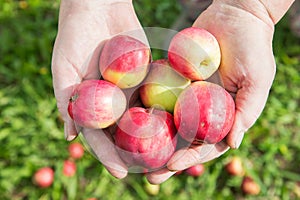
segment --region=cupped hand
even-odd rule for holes
[[[52,65],[53,85],[58,108],[65,123],[65,136],[67,140],[73,140],[81,130],[87,142],[96,156],[106,167],[111,174],[118,178],[124,178],[127,174],[127,168],[118,155],[109,134],[101,130],[81,129],[75,125],[73,121],[68,114],[67,110],[69,99],[74,88],[78,84],[87,79],[99,79],[100,75],[98,67],[99,56],[101,48],[106,40],[119,33],[128,34],[140,39],[146,42],[144,33],[135,13],[131,0],[112,0],[108,1],[104,0],[62,0],[60,7],[58,30],[53,52]]]
[[[219,75],[226,90],[230,92],[235,99],[236,109],[235,120],[232,128],[225,140],[215,145],[203,145],[189,148],[185,148],[177,151],[167,164],[167,168],[154,172],[148,174],[148,180],[153,183],[160,183],[165,181],[177,171],[185,169],[193,165],[209,161],[224,154],[230,148],[238,148],[241,143],[245,132],[253,125],[260,115],[264,107],[269,94],[270,88],[274,79],[276,68],[272,48],[272,43],[274,28],[274,24],[263,4],[258,1],[237,1],[215,0],[209,8],[200,15],[192,26],[204,28],[213,34],[217,39],[220,45],[222,58],[219,70]]]

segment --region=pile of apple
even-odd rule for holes
[[[129,167],[140,167],[153,170],[164,166],[176,150],[179,136],[190,145],[214,144],[220,142],[229,132],[233,123],[235,108],[234,100],[227,91],[219,85],[207,81],[217,70],[220,64],[221,56],[219,45],[215,37],[205,29],[190,27],[179,32],[172,38],[168,51],[168,58],[152,61],[151,50],[147,45],[135,38],[125,35],[118,35],[108,40],[103,46],[99,60],[99,68],[102,78],[98,80],[85,80],[75,88],[70,100],[68,110],[71,117],[79,126],[94,129],[110,129],[114,128],[112,133],[116,147],[120,156]],[[140,104],[131,104],[139,100]]]

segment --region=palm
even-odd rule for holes
[[[222,55],[222,59],[219,71],[219,75],[225,89],[229,91],[235,99],[236,107],[236,112],[235,121],[231,131],[227,137],[227,142],[223,141],[214,145],[206,145],[190,148],[185,148],[177,151],[168,163],[168,168],[149,174],[148,179],[154,183],[159,183],[164,181],[175,173],[173,170],[182,170],[196,164],[209,161],[224,154],[230,147],[237,149],[242,139],[244,132],[253,124],[260,114],[266,102],[271,84],[274,78],[275,70],[275,65],[272,50],[272,41],[274,25],[269,21],[265,21],[242,9],[231,6],[226,6],[222,8],[216,1],[204,12],[198,18],[192,26],[205,28],[215,36],[219,42]]]
[[[220,44],[222,55],[222,60],[219,72],[225,88],[235,97],[236,107],[236,116],[234,125],[227,139],[227,143],[232,147],[238,148],[240,141],[234,141],[239,137],[249,128],[250,128],[259,116],[265,105],[268,95],[268,93],[273,81],[275,73],[275,64],[272,49],[272,43],[274,28],[272,21],[263,20],[252,14],[241,9],[233,8],[230,7],[223,9],[224,13],[220,13],[221,9],[217,3],[211,7],[198,18],[194,24],[196,26],[205,28],[215,35]]]
[[[130,1],[120,1],[109,6],[105,1],[102,6],[99,0],[95,9],[88,9],[77,5],[81,2],[77,2],[71,5],[62,5],[59,18],[59,29],[55,43],[53,54],[52,66],[53,82],[55,94],[57,101],[58,108],[65,122],[65,134],[67,139],[71,140],[75,138],[80,130],[76,126],[68,114],[67,109],[70,96],[75,86],[86,79],[96,79],[100,78],[98,66],[98,59],[102,45],[104,44],[105,40],[117,34],[132,31],[143,39],[143,32],[134,11]],[[127,172],[126,167],[117,154],[113,144],[110,139],[109,134],[105,134],[102,130],[97,130],[83,129],[82,133],[95,155],[107,168],[113,175],[119,178],[126,176]],[[62,3],[69,4],[68,0]]]

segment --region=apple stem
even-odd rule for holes
[[[206,142],[204,140],[200,140],[196,138],[195,138],[193,142],[192,141],[192,145],[197,145],[195,146],[202,145]]]
[[[153,107],[152,107],[148,109],[148,113],[152,114],[155,108]]]
[[[79,96],[77,92],[76,94],[75,94],[69,98],[69,101],[72,102],[76,101],[76,100]]]
[[[206,66],[207,67],[209,63],[209,61],[205,60],[203,60],[200,64],[200,66]]]

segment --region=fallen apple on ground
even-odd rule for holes
[[[217,40],[211,33],[204,29],[200,28],[193,27],[189,27],[178,32],[172,39],[169,46],[168,53],[168,58],[170,63],[173,68],[184,76],[194,81],[199,80],[205,80],[213,74],[218,68],[220,64],[221,58],[221,54],[219,45]]]
[[[44,167],[39,169],[35,172],[33,179],[34,183],[38,186],[42,188],[46,188],[52,185],[54,178],[54,172],[52,168],[48,167]]]
[[[225,168],[228,173],[234,176],[242,176],[246,173],[245,172],[242,161],[240,157],[235,156],[233,157],[232,157],[226,165]]]
[[[71,158],[78,159],[80,159],[84,154],[84,149],[81,143],[75,142],[73,143],[72,143],[68,146],[68,150]]]
[[[258,195],[260,192],[260,186],[249,176],[245,176],[243,179],[241,186],[242,191],[246,194],[251,195]]]
[[[146,169],[152,170],[164,166],[173,154],[175,150],[177,142],[176,131],[173,121],[173,116],[169,113],[165,111],[159,110],[153,108],[147,109],[140,107],[132,107],[125,112],[119,121],[115,136],[115,143],[120,156],[129,167],[136,168],[140,168],[142,173]]]
[[[115,123],[119,119],[126,109],[127,103],[126,97],[120,88],[113,84],[107,81],[103,80],[85,80],[76,87],[71,97],[69,102],[68,111],[70,116],[79,126],[94,129],[105,128]]]
[[[115,84],[121,88],[130,88],[136,86],[142,82],[146,76],[148,72],[149,67],[149,63],[151,59],[151,50],[147,45],[140,41],[130,36],[124,35],[117,35],[108,40],[104,45],[100,55],[99,67],[101,74],[105,80],[109,81]]]
[[[227,135],[231,128],[233,123],[235,111],[235,105],[232,97],[224,88],[216,84],[205,81],[196,81],[186,88],[179,96],[174,108],[174,119],[175,125],[180,135],[189,142],[197,144],[207,143],[210,144],[218,143]]]
[[[178,73],[174,69],[170,67],[168,60],[164,59],[160,59],[152,62],[150,66],[150,70],[147,77],[143,82],[139,90],[140,92],[140,96],[141,100],[145,107],[156,107],[167,111],[173,113],[174,108],[177,98],[184,88],[185,88],[192,82]]]
[[[74,176],[76,172],[76,163],[70,160],[65,160],[63,164],[63,175],[69,177]]]
[[[156,184],[152,184],[147,181],[145,181],[144,186],[145,191],[150,195],[155,196],[159,194],[160,189],[160,185]]]
[[[191,176],[196,177],[200,176],[205,172],[205,168],[203,164],[198,164],[193,166],[192,166],[186,169],[185,172],[187,174]]]

